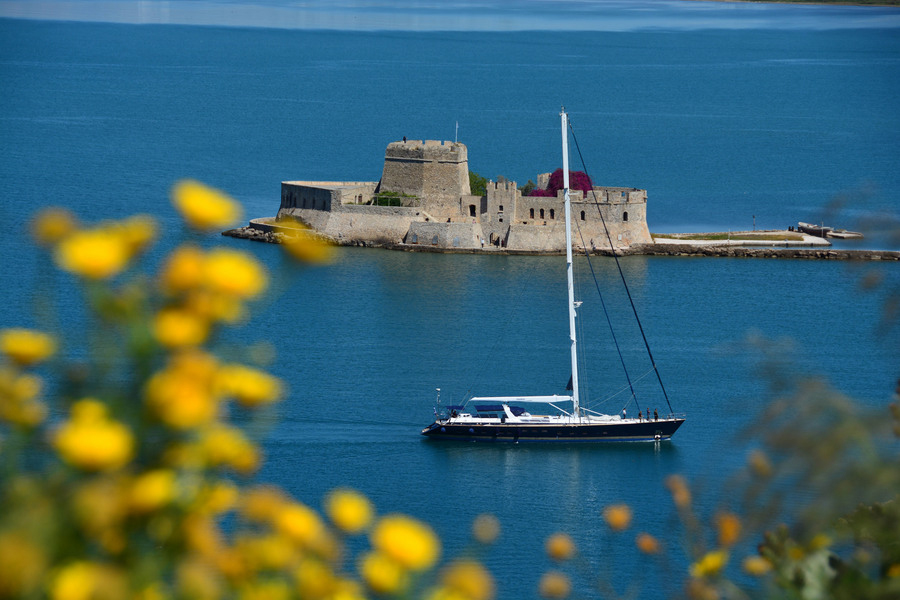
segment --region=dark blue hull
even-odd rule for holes
[[[684,421],[683,417],[656,421],[617,423],[563,425],[529,424],[451,424],[445,421],[436,421],[424,429],[421,434],[431,439],[469,441],[502,442],[609,442],[636,441],[655,441],[668,440]]]

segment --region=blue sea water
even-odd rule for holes
[[[38,207],[64,203],[87,221],[151,212],[161,220],[165,232],[151,263],[180,239],[179,222],[168,202],[168,189],[177,178],[194,177],[224,189],[243,202],[250,217],[274,215],[282,179],[377,180],[386,144],[400,138],[454,139],[467,143],[471,169],[489,177],[505,176],[521,184],[560,165],[558,111],[563,103],[570,113],[588,170],[598,184],[646,188],[651,231],[728,230],[779,227],[821,219],[845,227],[898,210],[900,114],[900,37],[895,29],[753,29],[603,32],[341,32],[0,20],[0,134],[5,152],[0,167],[2,326],[35,324],[34,302],[47,292],[40,265],[24,239],[28,219]],[[427,443],[417,432],[431,420],[435,387],[449,403],[467,394],[560,393],[568,378],[564,275],[558,258],[417,254],[344,247],[336,263],[278,281],[278,294],[229,340],[272,343],[279,358],[272,368],[292,389],[264,445],[268,460],[261,474],[316,507],[327,490],[346,484],[369,494],[381,512],[402,511],[431,521],[452,557],[465,549],[472,517],[486,511],[501,518],[502,542],[486,559],[498,579],[500,598],[533,597],[543,568],[542,539],[556,530],[570,531],[598,571],[609,569],[620,592],[636,584],[647,599],[672,595],[671,581],[634,553],[631,536],[605,536],[599,512],[609,503],[626,502],[635,510],[635,527],[665,537],[674,524],[664,478],[682,472],[702,488],[697,502],[706,515],[726,502],[722,487],[747,454],[742,434],[763,407],[768,393],[750,337],[782,350],[804,372],[818,374],[868,406],[884,406],[898,378],[898,329],[882,323],[887,290],[900,288],[899,266],[812,261],[627,257],[622,263],[669,396],[688,421],[670,444],[597,446],[492,446]],[[587,396],[595,406],[617,412],[624,396],[609,397],[623,385],[595,295],[585,286],[580,322]],[[595,264],[643,401],[663,410],[612,263]],[[277,247],[212,236],[207,241],[252,251],[279,277],[285,267]],[[79,322],[69,293],[61,297],[64,322]],[[865,291],[859,281],[873,270],[884,280],[880,289]],[[850,199],[838,214],[829,207],[839,193]]]

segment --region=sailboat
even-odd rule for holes
[[[568,158],[568,116],[564,108],[561,112],[564,201],[566,232],[566,271],[568,294],[568,316],[570,341],[571,378],[566,390],[572,393],[537,396],[494,396],[472,397],[462,405],[440,406],[440,389],[438,389],[435,421],[420,432],[428,438],[442,440],[511,442],[604,442],[627,441],[667,441],[685,421],[684,416],[672,413],[660,417],[654,409],[654,416],[650,418],[649,410],[638,418],[627,417],[625,412],[613,415],[596,412],[583,407],[579,394],[576,329],[576,312],[581,303],[574,300],[571,217]]]

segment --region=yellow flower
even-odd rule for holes
[[[281,490],[268,486],[259,486],[248,489],[242,499],[241,514],[250,521],[261,522],[275,522],[281,509],[288,504],[289,500]]]
[[[43,421],[46,414],[46,408],[42,402],[37,399],[42,387],[42,381],[39,377],[28,374],[22,374],[8,366],[0,366],[0,418],[8,422],[26,427],[33,427]]]
[[[886,575],[887,578],[893,578],[900,577],[900,563],[893,563],[888,569]]]
[[[51,207],[42,210],[37,214],[32,223],[32,235],[37,243],[42,246],[51,246],[57,243],[72,232],[78,227],[77,221],[70,211],[57,207]]]
[[[55,353],[57,346],[55,339],[48,334],[38,331],[20,328],[13,328],[0,331],[0,351],[19,366],[31,366],[47,359]]]
[[[193,350],[177,355],[165,369],[156,373],[149,379],[145,391],[145,398],[148,405],[165,424],[176,429],[190,429],[210,423],[214,420],[218,412],[218,398],[214,391],[213,381],[219,365],[213,356],[197,350]]]
[[[30,539],[28,535],[10,529],[0,532],[0,598],[16,598],[37,597],[37,592],[42,586],[45,576],[45,570],[47,566],[47,558],[40,546]]]
[[[716,550],[707,553],[697,562],[690,566],[690,575],[695,578],[700,578],[717,575],[727,564],[729,557],[728,552],[721,550]]]
[[[571,559],[575,554],[576,549],[573,540],[568,534],[562,533],[555,533],[546,540],[545,549],[548,556],[555,561],[565,561]]]
[[[767,455],[761,450],[757,449],[752,451],[748,459],[748,462],[753,473],[759,477],[764,478],[769,478],[773,472],[773,467]]]
[[[808,545],[809,551],[814,551],[831,546],[832,542],[831,538],[828,535],[821,533],[815,535]]]
[[[90,538],[97,541],[109,552],[118,553],[124,548],[125,542],[121,527],[128,514],[128,488],[125,478],[113,476],[111,477],[93,477],[77,485],[67,504],[78,523],[79,528],[87,533]]]
[[[60,570],[51,582],[50,589],[50,597],[54,600],[110,600],[127,597],[127,584],[122,574],[111,567],[86,561],[76,561],[67,565]]]
[[[54,444],[65,461],[82,469],[94,471],[116,469],[124,465],[131,459],[134,441],[131,433],[126,426],[107,417],[105,405],[95,399],[83,399],[72,405],[71,418],[60,427],[54,438]]]
[[[225,597],[221,576],[217,573],[212,565],[198,557],[189,557],[178,564],[175,578],[176,586],[176,592],[172,597],[181,598],[194,598],[204,600],[214,600]]]
[[[209,332],[209,325],[205,319],[193,312],[178,308],[167,308],[160,311],[156,316],[153,323],[153,332],[156,339],[164,346],[168,348],[181,348],[202,345],[205,341]]]
[[[61,570],[54,580],[51,589],[51,597],[55,600],[89,600],[93,597],[97,578],[95,565],[83,561],[79,561],[68,565]]]
[[[316,599],[323,599],[330,596],[336,586],[336,578],[331,569],[324,563],[315,559],[304,559],[294,573],[297,589],[301,598]]]
[[[688,508],[691,502],[691,494],[684,477],[677,475],[670,475],[665,482],[672,495],[675,505],[681,510]]]
[[[640,533],[636,539],[636,545],[640,551],[646,554],[657,554],[660,552],[661,548],[659,541],[652,535],[645,533]]]
[[[196,507],[200,514],[220,514],[228,511],[235,507],[238,501],[239,495],[239,490],[234,484],[226,480],[221,480],[205,487],[198,496]]]
[[[207,254],[204,266],[204,281],[210,290],[237,298],[246,299],[254,298],[264,291],[269,281],[265,269],[257,260],[246,253],[226,248],[217,248],[212,250]]]
[[[325,535],[324,525],[318,515],[311,508],[299,503],[293,502],[282,507],[275,516],[275,527],[277,531],[305,547],[312,547]]]
[[[437,537],[429,526],[419,521],[403,515],[389,515],[380,519],[370,537],[373,546],[379,551],[406,568],[417,571],[425,570],[434,565],[440,555],[440,543]]]
[[[218,424],[210,427],[203,432],[200,439],[200,445],[209,464],[214,466],[227,465],[244,474],[249,474],[258,468],[260,461],[259,452],[255,445],[244,436],[242,430],[224,425]]]
[[[358,582],[347,579],[338,579],[335,583],[335,588],[329,600],[367,600],[363,588]]]
[[[276,580],[253,579],[243,584],[240,589],[240,595],[237,597],[241,600],[289,600],[294,597],[291,589],[286,581]]]
[[[480,563],[472,560],[460,560],[448,566],[441,575],[441,582],[444,587],[455,592],[460,596],[468,600],[491,600],[495,594],[495,588],[492,576]]]
[[[156,237],[157,229],[156,221],[150,215],[136,215],[114,224],[130,250],[131,255],[135,255],[145,250]]]
[[[280,399],[282,391],[281,383],[279,379],[259,370],[238,364],[230,364],[222,367],[219,373],[219,380],[225,394],[233,396],[242,404],[249,407],[253,407],[273,402]]]
[[[500,522],[494,515],[488,514],[480,514],[475,519],[472,526],[473,536],[480,544],[491,544],[495,542],[500,533]]]
[[[743,562],[743,568],[746,573],[757,577],[762,576],[769,572],[772,568],[772,564],[766,558],[759,556],[748,556]]]
[[[108,228],[101,228],[75,232],[61,241],[57,247],[55,258],[58,265],[64,270],[89,279],[105,279],[117,274],[126,267],[131,257],[129,243],[121,233]]]
[[[267,534],[260,537],[239,537],[236,543],[237,548],[241,551],[252,568],[259,570],[282,570],[295,561],[295,549],[292,543],[286,537],[275,534]]]
[[[223,535],[216,523],[214,518],[208,515],[203,515],[193,512],[184,519],[181,524],[185,542],[190,549],[205,557],[215,557],[223,547]]]
[[[721,596],[715,585],[703,579],[692,579],[687,582],[686,589],[686,597],[692,600],[720,600]]]
[[[242,217],[242,211],[240,205],[224,193],[194,180],[181,180],[174,185],[172,191],[172,201],[188,225],[196,229],[203,230],[219,229],[233,225]]]
[[[555,571],[551,571],[544,574],[541,578],[539,584],[539,594],[544,598],[552,600],[560,600],[568,597],[571,592],[571,583],[567,575]]]
[[[304,228],[299,228],[284,234],[282,243],[288,254],[297,261],[316,264],[325,264],[333,260],[334,250],[333,246],[312,232]]]
[[[132,511],[139,513],[146,513],[158,510],[172,501],[175,495],[176,474],[170,469],[157,469],[142,474],[133,481],[130,488],[129,500]]]
[[[409,584],[409,576],[405,569],[390,557],[378,552],[369,552],[360,559],[359,570],[365,583],[377,594],[397,594],[406,589]]]
[[[325,500],[325,512],[338,529],[349,534],[357,534],[369,527],[373,517],[373,507],[370,501],[363,495],[353,490],[347,489],[337,489],[328,494]]]
[[[188,291],[200,286],[203,280],[203,276],[205,260],[205,253],[195,246],[185,245],[177,248],[169,255],[160,273],[159,277],[162,288],[169,293],[175,293]]]
[[[739,539],[741,531],[741,523],[739,518],[735,515],[731,513],[720,513],[716,518],[719,545],[726,548],[734,545]]]
[[[241,299],[202,289],[197,289],[188,293],[184,301],[184,307],[211,322],[222,322],[231,324],[236,323],[245,318],[246,312]]]
[[[608,526],[615,531],[621,531],[629,527],[632,517],[632,512],[630,506],[623,504],[607,506],[604,511],[604,518]]]

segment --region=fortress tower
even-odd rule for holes
[[[386,148],[383,172],[377,191],[381,193],[397,193],[401,195],[417,197],[424,208],[443,206],[459,206],[460,197],[470,195],[467,149],[464,144],[456,142],[428,140],[411,140],[391,143]]]

